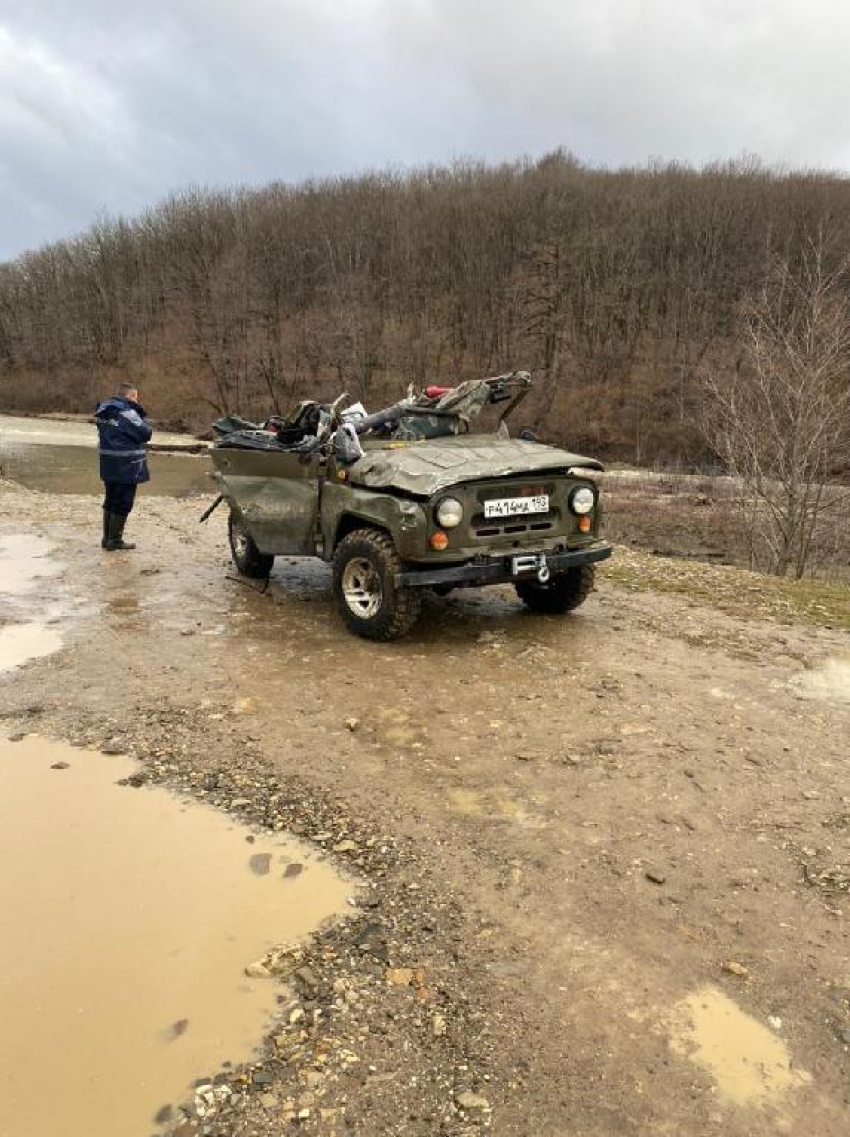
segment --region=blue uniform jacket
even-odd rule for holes
[[[149,480],[146,445],[152,435],[152,428],[147,424],[145,410],[138,404],[126,399],[115,396],[98,405],[95,414],[99,437],[100,473],[102,481],[126,484],[138,484]]]

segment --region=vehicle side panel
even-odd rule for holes
[[[335,482],[330,476],[322,491],[322,518],[323,556],[330,561],[341,534],[357,522],[386,530],[392,536],[399,554],[404,561],[418,559],[426,546],[428,527],[426,512],[421,503],[404,498]]]
[[[317,458],[303,464],[298,453],[217,448],[212,451],[214,465],[220,476],[220,485],[230,505],[243,519],[251,535],[261,552],[274,555],[315,555],[319,494],[319,464]]]

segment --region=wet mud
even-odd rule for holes
[[[0,742],[0,903],[4,931],[0,941],[0,1133],[5,1137],[43,1137],[50,1132],[75,1137],[146,1137],[192,1093],[192,1085],[255,1054],[276,1004],[277,985],[245,974],[268,950],[299,941],[341,910],[355,889],[305,847],[282,834],[257,836],[222,812],[181,800],[162,789],[131,785],[138,766],[130,760],[30,738]]]
[[[201,504],[150,498],[130,518],[136,554],[99,556],[97,502],[39,495],[27,508],[65,566],[55,585],[85,598],[58,653],[0,676],[0,697],[8,725],[137,753],[146,772],[268,832],[291,830],[367,878],[369,903],[353,911],[351,933],[320,936],[308,950],[315,987],[288,1013],[305,1016],[266,1038],[261,1081],[246,1073],[239,1107],[182,1122],[185,1133],[269,1137],[292,1133],[408,1137],[553,1134],[715,1137],[844,1137],[849,1097],[850,1002],[845,929],[850,868],[846,762],[849,706],[834,695],[801,698],[799,687],[827,661],[848,658],[848,638],[836,628],[810,627],[783,608],[780,622],[749,602],[745,618],[651,585],[659,573],[680,569],[628,554],[650,583],[635,592],[601,570],[597,593],[567,619],[532,617],[508,588],[426,599],[422,621],[405,642],[373,645],[347,635],[332,609],[327,566],[280,558],[264,596],[233,577],[222,510],[198,527]],[[266,886],[277,870],[258,841],[242,865],[249,880]],[[0,489],[0,528],[19,532],[21,495]],[[311,875],[301,855],[282,867],[287,886]],[[729,569],[723,587],[750,596],[748,579]]]

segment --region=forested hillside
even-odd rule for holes
[[[473,164],[260,189],[180,193],[136,220],[102,220],[76,239],[55,243],[0,267],[0,409],[84,411],[119,378],[136,381],[151,415],[198,428],[226,409],[251,414],[283,409],[299,397],[349,390],[373,409],[401,394],[408,383],[447,382],[518,368],[531,370],[539,380],[525,420],[549,436],[601,454],[644,463],[690,464],[707,456],[699,427],[703,374],[739,365],[737,314],[742,300],[758,289],[773,253],[793,262],[812,235],[825,234],[836,258],[850,250],[850,180],[835,175],[773,172],[749,161],[696,171],[669,165],[611,172],[587,167],[558,152],[541,160],[493,167]]]

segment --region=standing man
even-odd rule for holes
[[[121,383],[116,395],[97,406],[95,416],[99,437],[100,475],[105,485],[105,497],[103,505],[103,531],[102,548],[108,551],[135,549],[135,544],[123,542],[123,534],[126,520],[133,507],[137,485],[149,480],[146,446],[152,435],[152,429],[146,421],[146,412],[138,402],[138,391],[132,384]]]

